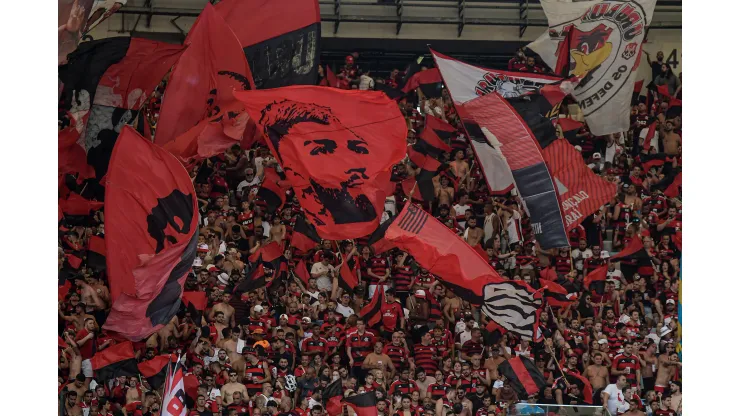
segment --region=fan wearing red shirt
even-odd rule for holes
[[[84,321],[84,327],[82,330],[78,331],[75,337],[75,341],[79,349],[82,361],[81,368],[83,374],[88,379],[93,377],[93,372],[91,362],[90,360],[96,351],[96,326],[94,318],[86,318]]]
[[[394,291],[389,289],[385,294],[385,301],[381,306],[382,325],[380,333],[390,340],[390,337],[397,329],[404,330],[406,325],[403,309],[400,304],[395,300]]]
[[[641,380],[641,370],[640,359],[637,355],[633,354],[633,343],[628,342],[623,345],[624,352],[615,356],[612,362],[611,372],[612,376],[625,375],[629,386],[632,387],[639,387],[638,380]]]
[[[312,324],[312,336],[303,340],[301,344],[301,353],[310,357],[317,355],[324,357],[328,356],[328,341],[324,338],[320,336],[320,331],[321,327],[318,323]]]

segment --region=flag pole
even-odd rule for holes
[[[165,408],[164,400],[166,396],[169,387],[170,381],[171,368],[172,360],[170,355],[168,362],[167,370],[166,374],[164,387],[163,394],[161,400],[161,404],[160,408],[163,409]]]
[[[563,370],[559,363],[551,346],[548,346],[547,348],[559,370],[562,375],[564,380],[567,387],[571,387],[567,379],[566,375]],[[555,315],[550,305],[547,305],[549,310],[555,320]]]
[[[418,184],[418,183],[416,180],[412,189],[409,194],[409,202],[412,203],[412,198]]]

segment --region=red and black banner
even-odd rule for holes
[[[150,386],[155,390],[160,388],[165,383],[168,367],[172,363],[173,367],[177,359],[176,356],[170,355],[159,355],[150,360],[144,361],[138,364],[139,373],[145,378]]]
[[[358,316],[362,320],[365,322],[368,327],[373,327],[377,325],[381,322],[382,316],[381,307],[385,298],[384,287],[380,284],[376,289],[370,302],[362,308]]]
[[[241,44],[252,72],[256,89],[269,89],[293,85],[316,85],[318,80],[318,69],[320,52],[321,22],[318,0],[306,0],[297,2],[293,0],[223,0],[214,7],[234,32]]]
[[[112,308],[104,327],[137,342],[157,331],[177,313],[185,280],[195,258],[198,233],[197,199],[192,181],[188,173],[174,156],[140,136],[133,128],[125,125],[117,141],[111,159],[111,165],[107,177],[105,214],[106,224],[107,270],[110,285]]]
[[[635,82],[633,92],[631,103],[632,106],[638,105],[640,100],[640,95],[643,88],[644,82],[644,80],[640,80]]]
[[[669,106],[665,113],[667,121],[673,119],[682,115],[682,101],[673,97],[669,102]]]
[[[407,95],[404,92],[396,88],[394,88],[389,85],[383,83],[375,82],[375,90],[382,92],[387,95],[389,99],[395,100],[399,100]]]
[[[651,143],[652,141],[655,137],[657,124],[657,119],[650,124],[647,132],[643,142],[643,150],[649,152],[651,147]]]
[[[358,286],[359,282],[357,271],[356,268],[360,266],[355,263],[355,269],[351,269],[348,263],[349,258],[344,260],[340,268],[340,273],[338,282],[341,289],[346,293],[353,293],[353,290]]]
[[[139,38],[119,37],[85,42],[74,52],[70,54],[68,64],[59,67],[59,78],[64,85],[61,98],[60,119],[63,128],[73,124],[77,132],[78,143],[82,143],[86,154],[88,164],[94,168],[96,177],[99,181],[106,174],[113,149],[122,127],[133,123],[142,105],[146,103],[153,91],[183,52],[183,47]]]
[[[422,154],[431,156],[436,159],[440,160],[443,154],[452,152],[452,148],[444,141],[440,137],[434,128],[435,125],[444,128],[443,125],[439,125],[440,121],[435,117],[426,115],[426,125],[413,147],[417,151]]]
[[[249,257],[249,263],[252,268],[245,278],[239,284],[235,289],[235,293],[243,293],[253,291],[260,288],[268,286],[276,278],[280,278],[288,272],[287,262],[284,256],[284,245],[273,241],[265,246],[261,247]]]
[[[94,235],[89,238],[87,250],[87,257],[86,262],[89,267],[96,271],[101,271],[106,269],[106,247],[104,237]]]
[[[352,408],[357,416],[378,416],[378,411],[376,407],[377,403],[377,398],[375,392],[373,391],[346,397],[341,402]]]
[[[233,97],[233,91],[254,88],[254,81],[245,57],[241,52],[241,43],[224,19],[210,3],[206,3],[204,8],[188,34],[184,44],[187,48],[175,65],[166,89],[156,129],[155,142],[162,147],[183,135],[188,139],[178,139],[179,143],[171,149],[177,156],[190,156],[189,151],[185,154],[176,153],[175,150],[195,146],[199,153],[211,153],[201,151],[200,146],[213,146],[213,142],[228,144],[239,144],[247,122],[244,118],[239,125],[241,129],[230,136],[226,135],[226,125],[239,117],[244,107]],[[236,19],[247,19],[245,14],[232,17]],[[243,8],[233,12],[247,12]]]
[[[433,179],[448,166],[442,163],[438,160],[430,155],[426,155],[419,152],[409,146],[408,151],[410,160],[419,170],[414,178],[417,185],[420,198],[415,196],[417,200],[432,202],[435,198],[435,193]]]
[[[672,181],[665,190],[664,193],[665,196],[671,198],[675,198],[679,196],[681,192],[682,184],[682,172],[675,175]]]
[[[433,116],[427,115],[425,118],[425,129],[430,128],[436,135],[439,138],[445,143],[449,143],[453,137],[457,134],[457,130],[455,127],[443,120]]]
[[[386,231],[391,224],[393,220],[388,220],[381,224],[369,237],[367,244],[372,250],[374,255],[381,254],[392,249],[396,247],[394,243],[385,238]]]
[[[91,214],[95,211],[102,209],[104,204],[103,202],[94,201],[86,199],[78,194],[74,193],[70,193],[66,199],[59,199],[59,212],[61,212],[64,223],[67,227],[79,225],[88,225],[91,218]]]
[[[595,293],[599,294],[603,294],[605,291],[605,284],[607,279],[608,265],[604,265],[597,268],[586,275],[583,282],[584,287],[590,290]]]
[[[557,124],[561,127],[562,136],[571,143],[575,143],[577,139],[576,135],[584,125],[584,124],[575,120],[565,117],[567,118],[557,118]]]
[[[92,369],[95,371],[96,377],[99,381],[104,382],[119,376],[135,376],[139,374],[138,366],[135,357],[133,345],[131,342],[124,342],[109,346],[109,347],[95,354],[91,359]]]
[[[438,98],[442,96],[443,85],[441,76],[439,70],[436,68],[433,68],[415,73],[402,88],[402,92],[407,93],[416,89],[419,88],[426,98]]]
[[[411,255],[420,266],[439,277],[446,287],[476,306],[480,304],[486,315],[507,330],[532,339],[537,318],[537,312],[542,305],[541,294],[522,281],[506,281],[468,244],[446,226],[417,206],[408,203],[398,216],[394,219],[386,232],[386,238]]]
[[[631,280],[634,274],[640,274],[644,278],[648,278],[654,274],[652,259],[645,248],[642,239],[636,236],[627,246],[616,255],[611,257],[610,262],[620,262],[620,270],[624,276]]]
[[[520,399],[527,399],[528,396],[539,394],[540,390],[546,386],[546,381],[544,376],[533,362],[525,357],[518,356],[509,359],[499,364],[498,369],[499,374],[504,375],[509,382],[512,388],[517,394]]]
[[[297,264],[294,269],[294,274],[301,282],[305,288],[308,288],[308,282],[311,276],[308,270],[304,259],[302,258]]]
[[[195,291],[188,291],[182,293],[182,301],[187,311],[190,315],[192,320],[197,326],[201,326],[203,313],[205,312],[207,305],[207,297],[205,292]]]
[[[290,245],[303,253],[307,253],[309,250],[314,249],[317,245],[321,243],[321,239],[313,225],[306,222],[302,216],[297,216],[295,222],[291,236]]]
[[[392,167],[402,159],[406,152],[406,123],[396,104],[380,92],[336,89],[313,86],[293,86],[263,91],[244,91],[235,93],[238,99],[242,100],[250,117],[256,121],[261,131],[268,139],[268,145],[282,167],[307,217],[322,238],[336,240],[360,238],[377,229],[387,195],[392,192],[390,177]]]
[[[593,404],[593,389],[591,384],[586,378],[581,375],[574,372],[569,372],[564,376],[562,376],[556,379],[554,386],[562,387],[564,388],[568,385],[572,384],[577,386],[581,392],[583,396],[583,401],[589,405]],[[567,381],[567,384],[564,382]]]
[[[645,154],[643,153],[638,156],[637,160],[642,166],[645,171],[647,171],[653,167],[657,167],[662,166],[667,163],[672,163],[674,158],[666,153],[661,153]]]
[[[264,167],[263,171],[264,175],[259,189],[257,193],[257,197],[265,201],[267,205],[267,212],[273,213],[281,208],[285,202],[285,193],[288,188],[283,185],[281,176],[274,167]]]
[[[550,306],[564,308],[572,304],[578,300],[577,294],[573,293],[569,294],[565,288],[557,283],[543,278],[539,279],[540,285],[544,289],[543,293],[546,301]]]

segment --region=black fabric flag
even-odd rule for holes
[[[376,407],[377,399],[375,391],[368,392],[347,397],[342,400],[342,403],[346,404],[352,408],[357,416],[378,416],[378,412]]]
[[[139,371],[153,389],[159,389],[164,384],[166,377],[168,366],[171,362],[174,364],[177,358],[172,355],[159,355],[150,360],[144,361],[138,364]]]
[[[526,399],[531,395],[537,395],[546,385],[546,381],[543,375],[532,361],[525,357],[518,356],[510,359],[499,364],[498,369],[499,374],[504,375],[520,399]]]
[[[88,243],[87,260],[87,265],[96,271],[101,271],[106,269],[106,248],[104,238],[100,236],[91,236]]]
[[[135,376],[139,374],[139,371],[135,357],[133,345],[129,340],[122,343],[113,345],[95,354],[91,359],[92,368],[95,372],[96,378],[101,383],[119,376]]]
[[[310,250],[316,247],[316,245],[321,243],[321,239],[313,225],[306,222],[302,216],[298,216],[295,221],[291,236],[290,245],[303,253],[306,253]]]

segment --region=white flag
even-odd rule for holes
[[[185,401],[186,393],[185,395],[184,378],[182,368],[179,362],[173,366],[175,369],[173,374],[168,370],[167,378],[162,407],[161,412],[161,416],[185,416],[187,412]]]
[[[656,0],[599,1],[540,0],[548,20],[549,30],[527,46],[535,52],[552,68],[556,67],[558,46],[567,40],[566,36],[569,30],[573,31],[569,48],[570,54],[571,74],[581,77],[586,76],[583,83],[573,93],[585,117],[591,132],[595,135],[604,135],[628,130],[630,105],[634,84],[635,72],[638,66],[644,37],[652,18]]]

